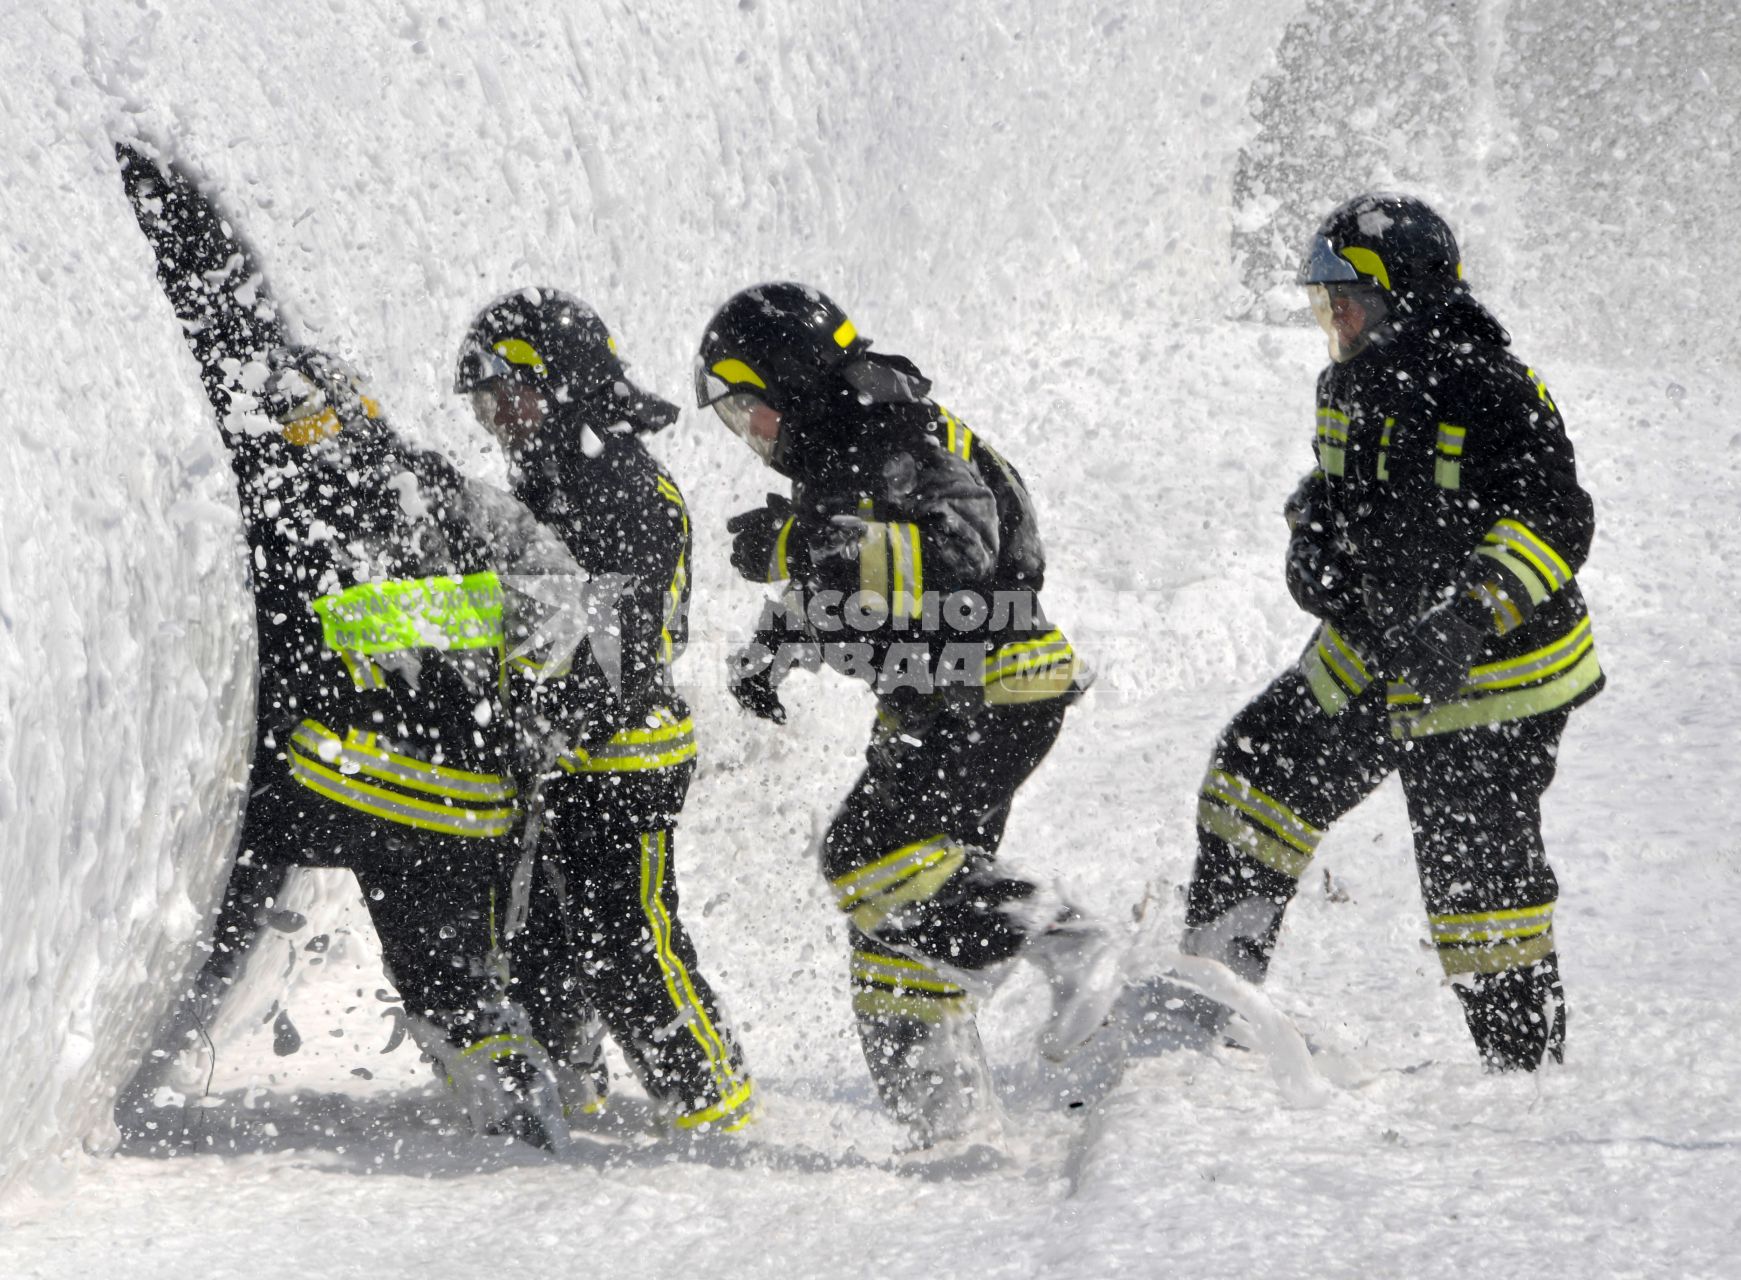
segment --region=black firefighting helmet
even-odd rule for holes
[[[555,414],[577,413],[587,425],[600,428],[624,421],[637,431],[654,432],[671,424],[679,414],[676,406],[636,386],[628,376],[613,339],[601,318],[589,305],[559,290],[545,287],[527,287],[501,296],[484,308],[474,320],[461,345],[454,386],[456,393],[471,393],[499,379],[538,389]]]
[[[1327,216],[1309,242],[1296,283],[1381,290],[1389,308],[1400,311],[1418,310],[1460,290],[1462,279],[1461,258],[1454,235],[1441,217],[1423,202],[1411,196],[1373,192],[1350,199]]]
[[[728,300],[709,322],[696,360],[695,379],[698,406],[707,407],[732,394],[750,394],[786,415],[802,410],[807,403],[838,393],[838,372],[871,348],[839,306],[819,290],[792,282],[775,282],[744,289]]]

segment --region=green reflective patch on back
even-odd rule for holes
[[[324,643],[331,650],[366,654],[382,654],[424,648],[460,650],[499,647],[504,643],[503,592],[495,572],[483,572],[460,577],[434,577],[363,583],[313,600],[310,605],[322,622]]]

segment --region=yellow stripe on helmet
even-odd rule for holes
[[[532,345],[520,339],[505,339],[494,344],[493,350],[511,364],[528,367],[538,374],[543,376],[547,371],[542,356]]]
[[[1356,270],[1373,277],[1389,292],[1391,286],[1387,268],[1381,257],[1374,251],[1362,247],[1352,246],[1340,250],[1340,255],[1348,261]]]
[[[726,382],[733,384],[748,384],[765,390],[768,386],[761,376],[752,368],[743,361],[733,358],[720,361],[712,366],[711,372]]]

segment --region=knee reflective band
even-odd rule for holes
[[[984,701],[989,705],[1009,705],[1056,698],[1070,691],[1080,670],[1080,664],[1070,644],[1057,629],[1036,639],[1006,644],[987,659],[984,675]]]
[[[1574,575],[1564,559],[1544,540],[1521,522],[1509,518],[1498,521],[1485,535],[1482,544],[1475,553],[1486,557],[1505,567],[1526,589],[1533,604],[1540,605],[1552,594],[1570,583]]]
[[[1232,774],[1211,770],[1203,783],[1197,815],[1199,827],[1271,869],[1296,879],[1306,870],[1324,833],[1300,818],[1291,809]]]
[[[489,839],[509,834],[517,818],[515,786],[501,775],[451,769],[376,747],[376,735],[350,730],[343,739],[316,721],[304,721],[292,734],[287,755],[294,780],[330,800],[390,822],[449,835]]]
[[[1553,902],[1536,906],[1483,913],[1432,915],[1428,919],[1444,972],[1449,976],[1476,973],[1495,973],[1535,964],[1556,950],[1552,930]]]
[[[1584,617],[1562,638],[1540,649],[1503,661],[1474,667],[1469,678],[1455,699],[1423,709],[1420,696],[1406,685],[1392,682],[1386,691],[1393,738],[1399,739],[1441,733],[1480,725],[1513,721],[1559,709],[1595,684],[1602,674],[1595,650],[1590,618]]]
[[[559,767],[569,773],[637,772],[672,767],[697,757],[692,718],[678,719],[669,708],[659,708],[649,718],[656,722],[649,728],[623,729],[602,746],[590,751],[579,747],[558,759]]]
[[[936,970],[910,958],[860,949],[853,952],[851,965],[852,1001],[854,1014],[861,1018],[905,1017],[934,1026],[947,1019],[971,1014],[972,1008],[967,992],[961,987],[944,979]]]
[[[918,621],[922,615],[923,577],[922,542],[917,524],[909,522],[891,522],[868,521],[865,526],[859,549],[859,589],[865,597],[883,600],[894,622]]]
[[[874,862],[839,877],[832,882],[840,909],[848,913],[856,926],[864,933],[873,933],[881,923],[902,906],[932,898],[965,860],[965,849],[944,833],[898,849]]]
[[[1316,417],[1316,450],[1320,469],[1328,476],[1343,476],[1345,468],[1345,453],[1349,420],[1347,415],[1331,408],[1319,408]]]
[[[422,648],[463,650],[503,646],[503,590],[495,573],[486,571],[461,577],[434,577],[361,583],[340,592],[315,598],[309,604],[322,622],[324,643],[331,650],[365,655],[393,653]]]
[[[1322,710],[1328,715],[1335,716],[1371,685],[1372,678],[1363,659],[1331,625],[1325,623],[1300,663],[1300,668]]]
[[[670,833],[664,830],[641,834],[641,906],[650,930],[655,953],[669,997],[681,1020],[702,1050],[719,1100],[707,1108],[678,1117],[675,1123],[683,1129],[716,1122],[747,1104],[754,1089],[750,1079],[739,1079],[731,1061],[731,1051],[709,1017],[684,963],[671,946],[672,924],[662,897]]]

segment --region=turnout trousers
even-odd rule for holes
[[[922,1144],[956,1134],[989,1082],[974,1023],[971,989],[982,976],[1017,956],[1033,935],[1051,923],[1061,905],[1041,894],[1038,883],[998,869],[995,858],[1016,792],[1050,750],[1060,730],[1068,699],[1056,698],[1024,704],[956,709],[939,700],[898,713],[880,709],[863,770],[822,840],[821,863],[838,905],[850,920],[850,981],[855,1019],[871,1075],[881,1098]]]
[[[1569,711],[1404,740],[1393,737],[1380,680],[1332,716],[1322,709],[1298,668],[1283,674],[1233,718],[1217,743],[1200,795],[1197,820],[1198,852],[1188,896],[1183,952],[1221,960],[1250,981],[1262,981],[1274,951],[1283,914],[1327,829],[1396,771],[1404,789],[1430,934],[1479,1051],[1490,1067],[1531,1069],[1562,1056],[1565,1013],[1552,925],[1558,887],[1541,841],[1540,799],[1554,777],[1558,745]]]
[[[694,945],[680,918],[675,864],[677,823],[695,767],[692,758],[657,767],[553,775],[544,785],[545,816],[537,850],[537,877],[527,926],[511,945],[515,995],[560,1067],[583,1073],[596,1069],[596,1011],[654,1101],[669,1112],[678,1129],[737,1128],[751,1117],[753,1089],[739,1046],[697,961]]]
[[[253,788],[249,797],[238,851],[212,931],[210,953],[187,989],[182,992],[157,1042],[157,1060],[144,1063],[135,1082],[147,1084],[187,1042],[209,1025],[262,933],[277,922],[292,930],[301,923],[282,919],[278,902],[291,867],[348,868],[356,876],[382,950],[385,968],[411,1018],[432,1029],[460,1055],[488,1040],[492,1052],[515,1027],[504,1005],[505,993],[495,934],[497,904],[505,901],[504,861],[515,849],[506,837],[462,837],[409,827],[336,803],[282,775]],[[280,1030],[292,1040],[284,1052],[295,1051],[295,1031]],[[271,760],[270,748],[262,747],[256,760]],[[137,1098],[136,1087],[122,1095]]]

